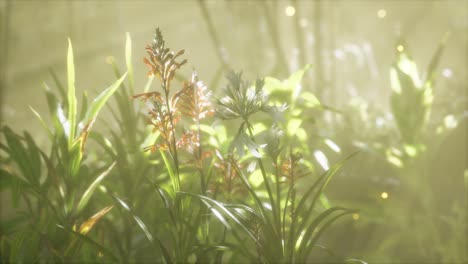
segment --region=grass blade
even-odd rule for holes
[[[104,172],[99,175],[87,189],[83,194],[78,204],[77,209],[77,213],[79,213],[87,204],[90,198],[93,194],[96,188],[101,182],[109,173],[116,164],[116,162],[113,162]]]
[[[102,92],[94,99],[86,113],[84,118],[81,123],[82,125],[86,125],[97,116],[99,112],[105,104],[107,101],[112,95],[120,86],[127,74],[126,72],[121,78]]]
[[[68,112],[69,128],[70,134],[69,132],[68,144],[70,148],[73,142],[76,131],[77,105],[76,93],[75,88],[75,74],[74,61],[72,44],[70,39],[68,39],[68,45],[69,43],[67,58],[67,65],[68,87],[67,97],[68,105]]]
[[[346,210],[346,211],[337,215],[326,222],[315,235],[312,240],[308,243],[303,256],[304,256],[304,260],[310,253],[310,252],[324,231],[334,222],[338,219],[345,215],[354,213],[357,211],[353,210]]]

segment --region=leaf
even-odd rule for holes
[[[120,262],[117,260],[119,260],[112,251],[101,245],[89,237],[62,226],[56,225],[60,228],[72,234],[78,239],[87,243],[92,246],[97,250],[95,251],[100,251],[104,253],[104,255],[109,257],[115,262]],[[70,252],[71,247],[70,247],[66,250],[65,254],[66,256],[69,250]]]
[[[113,162],[106,170],[99,175],[87,189],[83,194],[78,204],[77,209],[77,213],[81,212],[81,211],[87,204],[90,198],[93,194],[96,188],[101,182],[109,173],[116,164],[116,162]]]
[[[292,98],[291,97],[292,102],[296,101],[301,91],[302,85],[301,87],[300,83],[302,80],[304,74],[311,66],[310,64],[306,64],[302,69],[294,73],[286,80],[286,84],[291,91],[293,91]]]
[[[295,237],[298,237],[300,232],[304,229],[306,224],[311,216],[316,202],[331,179],[342,167],[346,161],[350,159],[359,152],[355,152],[347,157],[341,161],[335,164],[328,170],[322,174],[306,192],[298,203],[297,210],[302,217],[302,221],[299,227],[296,232]],[[309,198],[309,196],[313,194],[316,189],[315,195],[313,197],[309,208],[306,208],[306,202]]]
[[[127,74],[126,72],[121,78],[102,92],[94,99],[89,108],[86,114],[84,119],[81,121],[80,125],[85,125],[87,124],[97,116],[99,112],[105,104],[106,102],[119,87],[125,78]]]
[[[109,193],[118,204],[128,213],[129,213],[144,233],[148,240],[153,244],[153,237],[150,232],[146,225],[144,223],[138,216],[133,213],[133,211],[127,203],[126,203],[121,199],[112,193]]]
[[[16,134],[8,127],[4,127],[3,130],[7,142],[8,148],[8,153],[12,159],[18,166],[23,176],[21,179],[29,184],[35,183],[39,183],[32,177],[32,170],[29,165],[29,161],[28,152],[21,142],[19,141],[20,136]]]
[[[50,73],[53,80],[56,86],[59,91],[60,95],[62,99],[61,101],[66,101],[67,96],[65,87],[63,85],[56,74],[52,69],[49,69],[49,73]]]
[[[79,229],[79,233],[86,235],[102,217],[110,211],[113,207],[113,205],[105,207],[91,217],[83,223],[81,225]]]
[[[307,229],[305,229],[305,233],[303,237],[299,246],[299,254],[301,254],[306,248],[309,244],[309,241],[311,241],[314,234],[320,223],[324,221],[331,215],[335,212],[342,211],[346,211],[344,212],[350,211],[345,208],[339,207],[334,207],[329,209],[328,209],[323,212],[319,215],[308,225]],[[302,256],[306,258],[308,256]]]
[[[164,151],[165,150],[160,149],[160,153],[162,157],[166,167],[167,171],[169,174],[173,187],[176,192],[180,191],[180,178],[179,180],[178,175],[175,174],[172,163],[169,161]]]
[[[235,149],[236,149],[239,156],[242,157],[246,154],[245,153],[244,148],[247,147],[247,148],[252,155],[253,156],[257,158],[261,158],[262,154],[260,153],[259,149],[263,148],[267,145],[265,144],[258,144],[253,141],[245,132],[243,129],[240,129],[238,134],[236,136],[232,142],[230,147],[231,151]]]
[[[235,239],[238,241],[244,250],[250,257],[254,257],[250,251],[246,248],[245,242],[240,236],[237,231],[237,230],[232,227],[227,220],[229,219],[235,222],[253,241],[260,249],[262,246],[259,242],[254,234],[247,225],[243,223],[226,207],[221,203],[217,201],[206,196],[193,194],[190,193],[180,192],[180,194],[195,197],[199,199],[208,206],[208,207],[216,218],[229,230],[230,230]]]
[[[305,259],[310,253],[310,252],[324,231],[334,222],[338,219],[345,215],[354,213],[357,211],[353,210],[348,210],[342,213],[341,213],[327,221],[320,229],[315,235],[312,240],[308,243],[303,256],[304,256]]]
[[[75,93],[75,74],[74,61],[72,44],[70,39],[68,39],[68,45],[69,43],[67,58],[67,65],[68,87],[67,99],[68,101],[68,109],[69,131],[69,135],[68,139],[69,147],[71,147],[74,139],[76,129],[77,117],[77,101]]]
[[[51,129],[49,127],[45,122],[39,113],[31,106],[29,106],[30,109],[37,118],[44,129],[46,130],[49,137],[51,139],[53,138],[53,134]]]
[[[27,132],[25,131],[24,133],[24,137],[26,141],[28,147],[29,159],[28,165],[31,167],[31,174],[32,172],[31,178],[33,178],[35,183],[36,181],[39,185],[40,183],[41,171],[41,162],[40,151],[33,139],[31,135]]]

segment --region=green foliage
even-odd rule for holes
[[[434,100],[434,86],[437,66],[443,51],[447,37],[447,35],[441,42],[437,50],[432,58],[424,79],[421,77],[416,64],[411,58],[403,44],[397,45],[397,59],[390,71],[391,86],[393,91],[391,99],[391,109],[402,138],[402,141],[407,144],[417,144],[420,137],[421,133],[429,118],[430,111]]]
[[[105,103],[120,85],[125,75],[104,91],[89,106],[85,103],[82,109],[83,115],[78,116],[74,82],[75,78],[72,46],[70,41],[67,59],[68,85],[66,99],[63,91],[61,100],[54,95],[45,84],[46,94],[54,129],[48,127],[41,116],[33,108],[32,110],[48,133],[50,150],[48,154],[36,143],[31,135],[26,131],[23,136],[17,134],[7,127],[2,127],[2,132],[7,144],[2,146],[7,161],[4,165],[4,172],[12,189],[12,197],[16,205],[21,201],[25,210],[20,214],[24,216],[16,225],[26,231],[4,233],[4,248],[9,248],[3,255],[8,256],[9,262],[34,261],[68,262],[84,244],[89,246],[91,251],[109,251],[90,238],[82,239],[84,234],[90,231],[99,219],[110,210],[102,210],[97,214],[81,224],[79,231],[75,231],[79,220],[85,218],[88,213],[96,208],[97,204],[90,207],[88,203],[95,191],[97,186],[111,170],[113,165],[102,173],[100,168],[85,162],[85,146],[89,132],[97,116]],[[2,225],[2,230],[12,230],[8,223],[13,223],[6,220]],[[25,236],[30,236],[29,240],[24,240]],[[95,174],[101,175],[94,179]],[[106,256],[112,258],[112,253]]]
[[[411,60],[406,47],[399,51],[391,72],[392,95],[390,103],[396,127],[401,137],[398,141],[377,141],[364,148],[360,155],[352,154],[344,158],[328,155],[321,147],[326,146],[336,154],[356,152],[333,142],[341,140],[317,130],[319,116],[334,108],[327,106],[300,83],[311,66],[307,65],[284,80],[268,77],[251,82],[244,80],[241,73],[228,72],[226,88],[216,100],[194,71],[190,80],[182,81],[177,77],[186,60],[180,59],[184,51],[172,52],[158,28],[151,44],[147,46],[148,81],[144,88],[135,86],[136,75],[133,66],[131,37],[127,33],[124,56],[125,68],[123,75],[116,61],[110,62],[116,80],[90,101],[86,92],[80,97],[76,96],[73,52],[70,40],[67,56],[67,84],[62,85],[58,76],[52,75],[56,88],[55,92],[44,84],[50,116],[46,118],[30,107],[44,129],[49,141],[38,143],[30,132],[17,133],[7,126],[1,127],[0,157],[1,192],[10,193],[14,211],[1,219],[0,254],[3,262],[81,262],[246,263],[305,263],[312,262],[365,263],[360,259],[344,257],[350,255],[393,261],[392,254],[414,247],[414,255],[444,262],[462,262],[467,258],[463,250],[464,203],[458,201],[448,208],[442,208],[434,195],[425,163],[436,158],[437,144],[444,135],[427,133],[436,100],[434,93],[437,68],[445,42],[444,38],[432,59],[424,78],[417,70],[417,63]],[[379,201],[357,201],[347,198],[338,204],[331,180],[348,181],[348,169],[363,153],[380,162],[377,166],[390,166],[400,185],[389,190]],[[361,223],[360,233],[367,233],[374,227],[386,230],[384,242],[363,253],[345,252],[337,245],[356,224]],[[361,182],[348,190],[368,189],[362,193],[381,192],[374,187]],[[409,254],[403,253],[397,261],[413,260]],[[111,115],[96,119],[105,108]],[[453,112],[453,118],[464,116]],[[443,230],[452,235],[449,240]]]

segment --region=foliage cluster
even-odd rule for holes
[[[48,125],[42,115],[32,109],[48,134],[49,150],[42,150],[27,131],[21,136],[6,126],[1,129],[6,142],[0,144],[2,159],[2,191],[10,191],[16,212],[1,222],[1,254],[3,262],[143,262],[186,263],[237,262],[288,263],[318,261],[358,261],[334,254],[320,243],[322,234],[338,219],[356,211],[330,205],[323,192],[332,178],[344,164],[344,160],[320,173],[309,160],[311,152],[307,147],[307,134],[302,126],[302,115],[314,107],[318,111],[324,108],[313,94],[300,90],[300,81],[307,67],[283,81],[269,77],[251,82],[244,80],[241,73],[230,72],[227,76],[228,83],[222,97],[216,99],[194,72],[191,79],[180,84],[175,78],[177,72],[187,61],[179,59],[185,51],[174,52],[167,48],[161,32],[157,28],[152,44],[147,46],[148,57],[143,60],[149,68],[148,83],[143,92],[135,94],[130,38],[127,34],[126,55],[126,72],[122,75],[116,64],[112,65],[118,79],[88,104],[86,92],[82,97],[80,111],[76,97],[73,51],[70,41],[67,59],[67,83],[64,87],[55,76],[58,96],[44,84],[52,125]],[[108,131],[91,131],[100,111],[112,96],[116,100],[114,105],[109,107],[113,120],[102,120]],[[310,258],[312,252],[317,250],[328,252],[326,257],[316,260]],[[161,87],[150,91],[154,78]]]

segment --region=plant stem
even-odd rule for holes
[[[277,236],[281,234],[281,230],[280,217],[279,212],[276,211],[276,208],[274,199],[267,175],[262,161],[261,158],[257,158],[257,159],[262,175],[267,191],[272,209],[273,217],[276,224],[275,231],[277,232]],[[250,123],[246,120],[245,120],[251,139],[255,142],[252,129]]]

